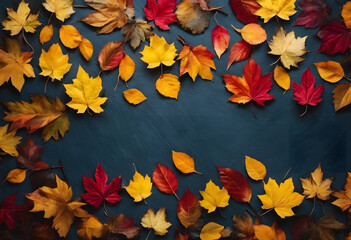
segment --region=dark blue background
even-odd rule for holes
[[[134,173],[132,163],[135,163],[139,172],[151,176],[157,162],[166,165],[176,172],[179,182],[178,195],[182,196],[187,188],[200,197],[198,191],[205,189],[205,185],[210,179],[220,186],[216,165],[233,168],[244,173],[244,156],[248,155],[261,161],[267,166],[268,176],[280,182],[289,169],[297,190],[302,193],[299,177],[306,177],[321,163],[327,177],[336,177],[332,187],[342,188],[347,172],[351,169],[350,154],[350,125],[351,109],[345,108],[336,113],[332,104],[332,93],[334,85],[324,82],[319,76],[312,63],[329,60],[340,61],[340,55],[329,56],[315,53],[321,42],[315,35],[318,30],[292,26],[299,14],[295,14],[289,22],[281,21],[286,31],[294,30],[297,36],[302,37],[308,35],[306,46],[309,52],[305,56],[306,60],[289,72],[291,79],[299,83],[303,72],[309,67],[316,78],[317,85],[326,84],[322,102],[316,108],[311,108],[303,118],[298,117],[305,110],[293,100],[293,94],[291,90],[284,94],[282,89],[274,83],[270,93],[275,96],[275,100],[267,102],[265,107],[253,107],[259,119],[254,118],[250,109],[250,104],[240,105],[227,102],[230,95],[222,81],[221,74],[233,74],[241,76],[246,61],[234,64],[226,71],[229,50],[220,59],[215,58],[216,70],[212,81],[207,81],[197,77],[194,83],[188,75],[181,77],[181,89],[177,100],[165,98],[159,94],[155,88],[155,83],[160,73],[160,68],[150,70],[140,59],[145,42],[134,51],[129,44],[124,45],[126,53],[132,57],[136,64],[135,74],[128,84],[130,88],[137,88],[143,92],[148,99],[138,106],[132,106],[125,101],[122,93],[126,88],[124,84],[120,84],[116,92],[112,91],[117,81],[118,69],[102,73],[104,93],[108,99],[101,114],[90,114],[77,115],[75,110],[69,109],[70,130],[63,139],[56,141],[52,139],[44,144],[40,136],[40,131],[32,135],[37,143],[44,146],[43,160],[52,165],[58,165],[58,159],[62,159],[65,171],[73,188],[74,198],[83,193],[82,176],[93,177],[98,161],[111,179],[122,174],[123,182],[127,186]],[[58,36],[61,23],[53,17],[54,35],[51,41],[42,46],[39,42],[39,32],[46,23],[50,14],[41,6],[41,2],[32,0],[30,4],[33,13],[40,10],[40,20],[42,24],[34,34],[25,34],[36,50],[32,62],[37,78],[27,79],[20,94],[8,83],[0,87],[0,101],[28,101],[31,94],[44,94],[45,77],[39,75],[40,71],[38,63],[42,47],[46,52],[52,43],[59,43],[64,53],[68,53],[73,67],[61,82],[48,83],[47,95],[51,97],[57,96],[66,103],[71,99],[65,94],[64,84],[71,83],[80,65],[92,76],[96,77],[100,70],[97,60],[99,52],[107,42],[123,40],[120,30],[106,35],[96,35],[96,30],[78,20],[93,10],[88,8],[75,8],[76,13],[63,23],[75,25],[82,35],[94,44],[94,53],[90,62],[86,62],[77,49],[71,50],[64,47],[61,43]],[[152,190],[153,194],[147,199],[148,206],[142,203],[135,204],[125,191],[121,191],[122,201],[107,208],[110,215],[124,213],[133,217],[139,225],[139,220],[149,207],[156,209],[166,205],[169,220],[172,224],[170,232],[164,239],[173,239],[175,228],[181,226],[176,216],[176,197],[160,193],[154,185]],[[202,44],[214,53],[211,41],[211,30],[216,26],[212,15],[210,25],[203,34],[193,35],[183,30],[175,23],[170,25],[171,31],[162,31],[156,26],[154,32],[160,36],[164,36],[168,43],[175,42],[178,54],[182,46],[176,39],[177,35],[181,35],[192,45]],[[186,152],[195,159],[196,170],[205,174],[201,175],[194,174],[184,175],[177,171],[172,163],[171,150]],[[213,6],[225,5],[223,9],[230,15],[217,14],[218,22],[228,29],[231,37],[230,46],[241,39],[240,35],[233,30],[230,25],[243,26],[234,16],[227,0],[210,1]],[[234,213],[242,214],[249,206],[230,200],[230,205],[222,210],[225,219],[217,212],[208,215],[204,213],[205,221],[213,221],[229,226],[233,225],[231,218]],[[266,42],[254,48],[253,58],[260,64],[263,74],[273,71],[274,67],[269,65],[278,58],[267,54],[269,48]],[[5,184],[1,186],[0,200],[13,193],[22,193],[31,192],[30,182],[28,178],[23,184]],[[15,159],[7,156],[1,160],[0,174],[2,180],[10,170],[16,167]],[[262,206],[256,195],[264,193],[262,183],[250,182],[253,189],[252,204],[258,209]],[[17,8],[19,0],[0,2],[0,22],[6,17],[6,7]],[[305,200],[301,206],[294,209],[296,214],[309,214],[313,204],[313,200]],[[136,18],[145,18],[143,10],[146,1],[134,0]],[[273,18],[264,26],[270,40],[277,27],[277,21]],[[327,1],[333,9],[332,16],[337,19],[340,17],[340,6],[333,1]],[[179,61],[172,66],[164,68],[164,72],[179,75]],[[339,219],[345,220],[339,209],[328,203],[326,209],[337,213]],[[275,213],[270,213],[263,219],[265,223],[271,224],[275,218]],[[290,218],[282,224],[290,240]],[[107,221],[101,207],[96,213],[102,223]],[[67,239],[76,239],[75,227],[72,227]],[[322,213],[320,206],[316,206],[315,216],[320,217]],[[25,130],[19,130],[20,135],[27,137]],[[0,31],[1,35],[7,36],[10,32]],[[74,4],[85,4],[76,0]],[[144,230],[142,238],[146,236]],[[1,118],[5,115],[1,112]]]

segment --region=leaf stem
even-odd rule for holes
[[[33,172],[44,171],[49,170],[56,169],[60,168],[61,169],[64,167],[62,166],[49,166],[51,167],[40,169],[32,169],[29,171]]]
[[[218,12],[217,11],[214,15],[214,19],[217,25],[220,26],[221,26],[218,22],[216,18],[216,16]]]
[[[320,201],[319,200],[320,205],[321,205],[324,216],[326,214],[325,211],[325,209],[323,203]]]
[[[163,75],[163,64],[160,65],[161,71],[161,78]]]
[[[45,86],[44,88],[44,92],[46,95],[46,92],[48,81],[50,78],[50,76],[48,76],[46,80]]]
[[[150,229],[147,236],[145,240],[148,240],[149,237],[151,232],[151,229]]]
[[[315,209],[316,197],[314,197],[313,206],[313,207],[310,213],[310,216],[312,216],[312,212],[313,213]]]
[[[118,79],[114,89],[114,93],[115,92],[118,86],[120,78],[119,74],[118,76]]]
[[[262,216],[263,216],[272,211],[274,209],[272,208],[268,210],[261,215]]]
[[[64,180],[68,183],[69,183],[68,178],[65,172],[63,166],[62,161],[63,160],[59,159],[59,165],[63,167],[60,168],[62,173],[64,177]]]
[[[222,212],[220,208],[218,206],[217,208],[220,214],[224,219],[225,217]]]
[[[177,194],[174,192],[174,196],[176,197],[178,201],[180,200]]]
[[[32,50],[32,51],[34,55],[34,48],[32,46],[27,40],[24,33],[24,30],[22,30],[22,36],[27,45],[29,45]]]
[[[308,104],[305,105],[305,111],[298,117],[303,117],[307,112],[308,108]]]
[[[182,36],[178,35],[177,36],[178,41],[180,41],[181,42],[183,46],[190,46]]]
[[[351,78],[350,78],[345,75],[343,77],[349,81],[351,81]]]
[[[82,5],[72,5],[72,7],[77,8],[87,8],[90,6]]]
[[[48,24],[49,26],[52,16],[53,16],[53,12],[52,12],[48,20],[47,26]]]
[[[291,169],[290,167],[284,176],[284,177],[282,181],[284,181],[290,172],[291,170]]]
[[[104,204],[103,205],[104,209],[104,213],[107,218],[108,216],[106,205],[106,201],[104,199]]]
[[[221,9],[219,9],[225,6],[223,6],[213,9],[211,9],[211,11],[215,11],[216,13],[219,12],[225,15],[226,16],[230,15],[229,14]]]

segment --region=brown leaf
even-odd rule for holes
[[[108,224],[109,232],[115,234],[121,234],[125,236],[129,239],[133,238],[139,235],[141,228],[140,228],[135,225],[135,221],[130,217],[126,215],[122,214],[117,215],[119,216],[110,216],[108,222]]]
[[[235,238],[240,239],[253,240],[255,236],[255,232],[253,226],[253,222],[251,216],[246,212],[244,212],[242,216],[235,214],[233,217],[233,225],[234,229],[233,234]]]
[[[112,70],[117,67],[125,56],[123,45],[123,41],[114,41],[106,44],[99,53],[98,60],[99,61],[101,70]]]
[[[137,19],[135,20],[128,20],[127,24],[123,27],[122,32],[122,33],[125,37],[125,42],[130,41],[130,45],[135,49],[139,46],[141,41],[145,42],[145,39],[149,37],[154,35],[152,31],[153,31],[153,26],[150,25],[145,21],[141,19]]]

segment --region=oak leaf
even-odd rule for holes
[[[274,79],[277,84],[286,91],[290,88],[291,80],[289,75],[284,68],[278,65],[277,65],[274,70]]]
[[[266,167],[259,161],[248,156],[245,156],[245,165],[247,173],[251,179],[258,181],[258,180],[262,180],[265,178],[266,174]]]
[[[198,172],[195,170],[195,166],[194,159],[187,154],[182,152],[178,152],[172,151],[172,159],[174,164],[178,170],[185,174],[189,173]]]
[[[168,25],[169,24],[177,21],[177,18],[174,12],[176,10],[177,2],[176,0],[158,0],[158,2],[155,1],[157,0],[147,0],[146,4],[144,8],[144,12],[147,19],[150,21],[154,20],[155,24],[159,27],[164,30],[168,30],[170,29]]]
[[[173,98],[177,99],[181,84],[177,76],[172,74],[163,74],[157,79],[156,84],[156,88],[158,92],[162,95],[166,97]]]
[[[183,226],[188,229],[196,224],[198,220],[201,216],[201,209],[200,205],[199,200],[195,195],[188,190],[186,190],[186,191],[183,196],[182,196],[178,202],[177,207],[177,214],[178,218]]]
[[[40,32],[39,39],[41,44],[43,44],[47,42],[52,38],[53,34],[53,27],[51,23],[50,25],[44,26]]]
[[[325,0],[304,0],[299,2],[299,6],[302,12],[299,15],[294,25],[302,25],[306,27],[304,28],[315,28],[319,26],[323,26],[327,21],[331,12],[331,9],[329,5],[327,5]]]
[[[350,214],[351,212],[351,173],[349,172],[346,179],[344,187],[344,190],[335,191],[332,195],[338,199],[334,201],[333,200],[332,204],[339,207],[343,211],[344,211],[348,210]]]
[[[26,170],[22,169],[14,169],[12,170],[8,173],[8,174],[6,178],[6,180],[12,183],[21,183],[25,180],[26,176]]]
[[[134,198],[134,202],[139,202],[149,197],[152,193],[151,191],[152,187],[152,183],[150,178],[147,174],[144,178],[140,173],[139,174],[136,170],[135,173],[132,181],[131,179],[129,185],[125,188],[129,195],[133,198]]]
[[[212,33],[212,41],[214,48],[215,51],[219,59],[220,59],[221,55],[228,49],[230,40],[230,36],[228,30],[224,27],[218,24],[213,30]]]
[[[335,83],[342,79],[344,76],[344,71],[340,63],[333,61],[325,61],[327,62],[322,62],[314,63],[315,67],[316,67],[321,78],[328,82],[333,83]]]
[[[295,14],[296,12],[295,8],[295,4],[296,0],[257,0],[257,2],[261,7],[254,14],[261,17],[263,20],[264,18],[264,23],[268,22],[272,17],[276,16],[284,20],[289,20],[289,17]]]
[[[6,197],[0,205],[0,224],[5,223],[9,229],[13,229],[15,226],[16,222],[23,216],[26,211],[28,211],[27,206],[23,205],[16,204],[16,200],[17,194],[11,194],[10,196]]]
[[[232,64],[233,63],[241,61],[248,59],[251,55],[253,50],[253,46],[245,41],[246,40],[242,40],[238,42],[237,42],[231,47],[230,51],[226,70],[230,69],[229,68]]]
[[[159,209],[156,214],[155,214],[154,210],[150,208],[144,215],[141,220],[141,224],[144,228],[153,229],[156,235],[162,236],[166,234],[168,231],[167,229],[172,225],[166,218],[166,210],[163,206],[163,208]]]
[[[257,16],[253,14],[260,8],[260,5],[254,0],[230,0],[230,4],[231,8],[235,14],[236,18],[240,21],[247,24],[250,23],[256,23],[257,21]]]
[[[16,129],[8,132],[8,124],[4,126],[0,126],[0,148],[1,152],[0,153],[1,155],[6,154],[17,157],[19,154],[16,148],[22,138],[23,137],[15,136],[17,131]]]
[[[333,92],[333,102],[335,110],[336,111],[337,111],[346,106],[350,104],[351,104],[351,83],[346,83],[344,84],[340,84],[336,85],[336,87]]]
[[[128,89],[123,92],[123,94],[126,100],[131,104],[135,105],[139,104],[147,99],[142,92],[137,89]]]
[[[123,41],[113,41],[104,45],[104,46],[100,52],[98,58],[99,63],[102,71],[108,70],[112,70],[119,66],[119,65],[121,61],[125,56],[124,50],[124,46]]]
[[[46,0],[43,4],[43,5],[45,8],[47,10],[52,13],[55,13],[57,19],[58,19],[63,22],[68,18],[75,12],[72,5],[73,4],[73,0]]]
[[[83,218],[82,218],[79,224],[77,232],[77,236],[81,239],[90,240],[97,238],[101,238],[104,232],[105,228],[105,226],[100,222],[98,218],[92,215],[87,216],[89,217]]]
[[[325,25],[318,31],[317,36],[321,39],[321,43],[320,47],[317,51],[317,52],[321,52],[332,55],[338,52],[344,53],[348,50],[351,44],[351,32],[347,29],[343,23],[334,21],[329,23]]]
[[[132,218],[128,216],[123,214],[120,214],[116,216],[110,216],[108,220],[107,226],[109,233],[114,234],[119,234],[124,235],[127,239],[132,239],[138,236],[141,231],[141,228],[136,226],[135,222]],[[110,238],[113,239],[115,238]]]
[[[200,235],[200,239],[203,240],[216,240],[220,238],[221,238],[223,230],[224,230],[224,226],[221,225],[213,222],[209,222],[211,223],[207,223],[202,229]]]
[[[135,49],[139,46],[141,42],[143,42],[148,38],[154,35],[153,30],[153,26],[148,24],[147,22],[141,19],[138,19],[134,20],[128,20],[126,24],[122,29],[122,33],[125,37],[125,42],[130,41],[130,45]]]
[[[200,205],[204,208],[208,210],[208,213],[215,211],[217,207],[225,207],[229,205],[229,199],[230,197],[227,190],[224,188],[221,189],[210,180],[206,185],[206,187],[205,191],[199,191],[203,198],[204,199],[200,201]]]

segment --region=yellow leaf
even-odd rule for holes
[[[202,229],[200,235],[200,239],[203,240],[214,240],[219,239],[222,235],[223,229],[224,231],[224,226],[218,224],[213,222],[209,222],[211,223],[207,223]]]
[[[56,79],[60,81],[63,77],[70,69],[72,64],[68,63],[69,58],[67,53],[65,56],[62,52],[61,48],[57,42],[56,44],[54,44],[49,48],[48,52],[45,52],[42,48],[42,53],[39,59],[39,65],[42,70],[43,71],[39,74],[41,75],[50,77],[53,82]]]
[[[301,204],[304,198],[300,193],[294,192],[294,187],[293,183],[292,178],[288,178],[282,183],[281,183],[279,187],[274,179],[269,178],[268,183],[264,185],[265,195],[257,195],[263,204],[262,209],[274,209],[277,214],[282,218],[288,217],[294,215],[292,208]]]
[[[8,173],[8,174],[6,178],[6,180],[12,183],[21,183],[25,180],[26,176],[26,170],[22,169],[14,169],[12,170]]]
[[[272,17],[277,16],[282,19],[287,20],[289,20],[289,17],[295,14],[296,12],[295,8],[295,4],[296,0],[257,0],[261,7],[254,14],[261,17],[263,20],[264,18],[264,23],[268,22]]]
[[[13,130],[8,133],[7,134],[8,128],[8,124],[4,126],[0,126],[0,148],[2,151],[15,157],[18,156],[17,146],[22,138],[23,137],[16,136],[16,130]]]
[[[350,29],[351,27],[351,1],[349,1],[347,2],[343,5],[341,14],[343,18],[343,20],[347,28]]]
[[[258,225],[254,225],[255,236],[257,240],[286,240],[286,236],[283,230],[274,222],[274,224],[270,227],[262,224]]]
[[[60,29],[60,39],[64,46],[69,48],[73,49],[77,47],[81,44],[83,38],[79,32],[74,26],[70,25],[62,25],[62,27]]]
[[[234,29],[240,33],[241,33],[243,39],[248,43],[252,45],[256,45],[260,44],[265,41],[266,41],[267,37],[266,31],[258,24],[256,23],[251,23],[246,25],[241,29],[236,29],[234,26]]]
[[[132,181],[131,179],[129,185],[125,188],[129,195],[133,198],[134,198],[134,202],[139,202],[149,197],[152,193],[151,191],[152,187],[152,183],[150,178],[147,174],[144,178],[140,173],[139,174],[136,170],[135,173]]]
[[[248,156],[245,156],[245,160],[246,170],[249,176],[254,180],[262,180],[265,178],[266,174],[266,167],[259,161]]]
[[[333,61],[328,61],[324,62],[314,63],[314,64],[318,71],[322,79],[323,79],[328,82],[335,83],[342,79],[344,76],[344,71],[340,63]]]
[[[337,191],[332,194],[333,196],[337,198],[337,200],[333,201],[332,204],[339,207],[343,211],[349,210],[348,211],[350,214],[351,212],[351,173],[349,172],[346,179],[344,187],[344,190]]]
[[[4,30],[8,30],[11,32],[11,36],[17,35],[23,28],[25,32],[27,32],[34,33],[37,27],[41,25],[39,21],[39,12],[36,14],[30,14],[30,9],[27,3],[26,3],[22,0],[20,3],[16,12],[11,8],[7,8],[7,12],[8,16],[2,23],[3,27],[4,25]]]
[[[93,52],[93,46],[91,42],[87,39],[82,37],[82,40],[79,46],[79,49],[84,58],[88,61],[89,61],[92,56]]]
[[[71,225],[76,217],[84,218],[90,216],[87,212],[80,207],[86,204],[81,202],[75,201],[71,201],[72,195],[72,189],[68,186],[66,182],[62,181],[57,175],[56,178],[57,187],[53,188],[47,187],[41,187],[32,193],[26,194],[27,199],[33,200],[34,206],[31,212],[35,212],[44,211],[44,218],[49,218],[53,217],[53,226],[57,231],[60,237],[65,237],[69,230]]]
[[[47,10],[52,13],[54,13],[56,14],[56,18],[63,22],[68,18],[75,12],[72,5],[73,4],[73,0],[46,0],[46,2],[42,4],[45,8]]]
[[[290,87],[291,81],[289,74],[286,72],[284,68],[278,65],[277,65],[274,70],[274,79],[278,85],[282,88],[287,91]]]
[[[41,31],[39,37],[39,41],[40,39],[41,44],[43,44],[47,42],[52,38],[53,34],[53,27],[50,23],[50,25],[44,26]]]
[[[174,43],[170,44],[168,44],[164,38],[165,37],[161,37],[161,38],[156,35],[150,37],[150,46],[145,46],[143,51],[140,53],[144,56],[140,58],[142,59],[141,60],[148,64],[147,68],[154,68],[160,66],[160,64],[165,64],[163,65],[169,66],[173,65],[175,61],[174,59],[178,54],[175,52],[177,51],[174,45]]]
[[[163,236],[164,235],[169,231],[167,230],[172,224],[166,220],[166,209],[163,207],[155,214],[154,210],[150,208],[144,215],[141,220],[141,224],[144,228],[153,229],[155,233],[155,235]]]
[[[336,87],[333,92],[333,100],[335,111],[337,111],[342,108],[350,104],[351,102],[351,83],[347,83],[343,84],[340,84],[336,85]]]
[[[200,205],[204,208],[208,210],[208,213],[215,211],[217,207],[225,207],[229,205],[229,200],[230,196],[227,191],[224,187],[221,189],[210,180],[206,185],[206,187],[205,191],[199,191],[203,198],[204,199],[200,201]]]
[[[139,104],[147,99],[142,92],[137,89],[128,89],[123,92],[125,98],[130,104],[134,104],[135,105]]]
[[[77,77],[73,80],[73,84],[64,84],[66,91],[67,95],[68,95],[73,99],[67,104],[70,108],[78,110],[78,113],[83,113],[90,108],[93,112],[98,113],[104,112],[100,105],[104,104],[107,99],[106,97],[98,97],[102,89],[102,81],[100,76],[93,78],[88,75],[80,65],[79,67]]]
[[[160,94],[164,95],[163,96],[177,99],[180,88],[180,82],[178,79],[178,77],[172,74],[162,74],[158,79],[156,82],[156,88]]]
[[[77,231],[77,234],[80,239],[84,239],[91,240],[97,238],[101,238],[103,234],[105,227],[99,220],[98,218],[92,215],[88,215],[90,216],[86,218],[82,218]]]
[[[287,34],[282,27],[278,27],[276,34],[273,37],[272,41],[268,42],[271,51],[267,53],[274,55],[279,55],[281,61],[285,68],[290,69],[291,66],[298,67],[297,64],[305,59],[301,57],[308,51],[305,48],[305,43],[307,36],[301,38],[299,37],[295,38],[294,30]]]
[[[196,172],[195,168],[194,159],[185,153],[172,151],[172,156],[173,162],[177,169],[183,173],[191,173]]]
[[[135,71],[135,64],[133,60],[126,54],[124,58],[121,61],[119,67],[119,75],[124,82],[128,81],[133,75]]]

